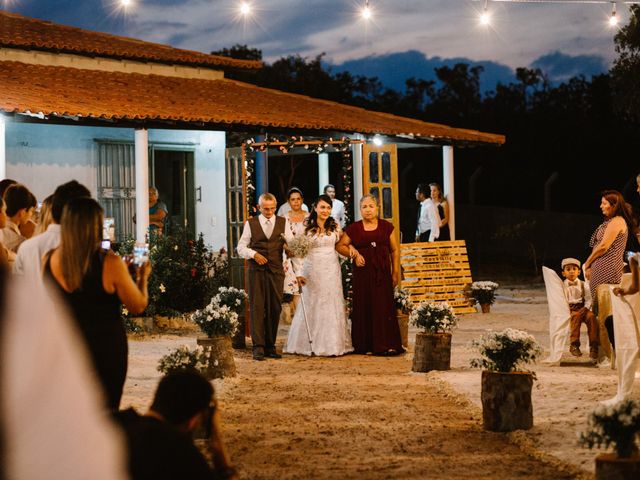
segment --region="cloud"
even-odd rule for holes
[[[554,82],[562,82],[578,75],[584,75],[586,78],[607,72],[609,68],[608,62],[600,56],[594,55],[582,55],[572,56],[556,51],[542,56],[530,64],[532,68],[539,68],[548,75],[549,79]]]

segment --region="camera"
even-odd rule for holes
[[[149,248],[148,244],[144,243],[136,243],[133,248],[133,262],[136,267],[140,267],[149,261]]]

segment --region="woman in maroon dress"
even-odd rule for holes
[[[338,252],[354,260],[353,279],[352,339],[355,352],[361,354],[371,353],[381,355],[392,355],[404,352],[396,316],[393,288],[398,284],[400,276],[399,248],[393,230],[393,224],[378,218],[378,208],[377,199],[371,195],[365,195],[360,201],[361,220],[348,226],[336,247]]]

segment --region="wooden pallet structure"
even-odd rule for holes
[[[465,286],[473,282],[468,259],[466,244],[464,240],[450,241],[425,242],[401,244],[401,265],[403,274],[402,285],[410,294],[412,301],[416,304],[423,300],[434,302],[446,302],[453,307],[455,314],[476,313],[476,308],[470,305],[464,293]]]

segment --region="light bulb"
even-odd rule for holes
[[[130,6],[132,2],[132,0],[120,0],[121,5],[126,8]]]
[[[366,20],[367,20],[371,19],[372,15],[372,13],[371,9],[367,4],[362,10],[362,17]]]
[[[378,147],[382,145],[383,143],[383,142],[382,138],[378,135],[376,135],[375,137],[374,135],[373,141],[374,145],[378,146]]]
[[[609,25],[612,27],[618,26],[619,20],[616,14],[614,12],[609,19]]]
[[[480,16],[480,23],[483,25],[488,25],[490,24],[490,20],[491,18],[489,13],[485,10]]]

